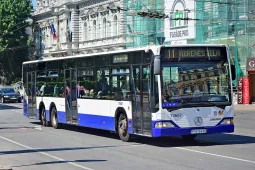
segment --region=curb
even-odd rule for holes
[[[0,170],[12,170],[12,168],[4,164],[0,163]]]
[[[255,105],[254,104],[252,105],[248,104],[250,105],[234,105],[234,110],[246,110],[255,111]]]

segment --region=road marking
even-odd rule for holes
[[[49,154],[44,152],[42,152],[38,150],[22,144],[14,141],[10,139],[0,136],[0,138],[11,143],[15,144],[24,148],[32,150],[37,152],[41,154],[57,160],[65,162],[76,167],[78,167],[85,170],[95,170],[75,163],[71,162],[68,161],[63,159]]]
[[[248,160],[232,157],[227,156],[216,154],[210,153],[201,151],[197,151],[197,150],[190,149],[179,147],[174,147],[174,148],[187,151],[194,152],[207,155],[219,157],[229,159],[240,161],[250,163],[255,164],[255,161]]]
[[[42,131],[42,126],[40,125],[38,126],[34,126],[35,131],[36,130],[38,130]]]
[[[18,113],[23,113],[21,111],[13,110],[11,111]]]

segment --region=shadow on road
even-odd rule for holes
[[[255,137],[238,135],[232,134],[214,134],[212,135],[202,136],[198,136],[196,140],[186,141],[184,140],[180,137],[172,137],[152,138],[142,138],[140,137],[136,139],[135,140],[136,143],[140,143],[159,147],[182,147],[197,146],[202,147],[220,145],[233,145],[246,144],[250,144],[255,143]]]
[[[250,144],[255,143],[255,137],[233,134],[212,134],[210,135],[202,135],[197,137],[196,140],[192,141],[186,141],[184,140],[180,137],[168,137],[154,138],[138,136],[134,136],[132,140],[132,142],[139,144],[143,144],[160,147],[175,147],[196,146],[203,146],[224,145],[231,145],[246,144]],[[103,130],[96,129],[83,127],[68,125],[63,125],[62,129],[76,132],[80,133],[84,133],[96,136],[113,139],[120,140],[118,136],[115,132],[113,133]],[[37,124],[38,126],[38,122],[32,122],[33,124]]]
[[[12,129],[10,130],[24,129],[35,129],[35,127],[34,127],[21,126],[17,127],[0,127],[0,130],[9,130]]]
[[[81,147],[64,148],[51,148],[35,149],[28,149],[20,150],[4,151],[0,151],[0,155],[4,155],[17,154],[32,153],[39,152],[51,152],[66,151],[83,150],[93,149],[106,148],[114,148],[118,147],[127,146],[129,145],[108,145],[104,146],[97,146]]]
[[[12,166],[13,168],[24,167],[30,166],[43,165],[59,164],[62,163],[81,163],[96,162],[104,162],[108,160],[75,160],[73,161],[56,161],[44,162],[32,164],[24,165],[16,166]]]
[[[0,104],[0,111],[3,110],[11,110],[18,109],[22,109],[22,108],[14,106],[2,104]]]
[[[115,132],[111,132],[103,130],[91,128],[77,126],[71,125],[62,125],[61,128],[62,129],[75,132],[88,134],[96,136],[110,138],[115,139],[119,139],[117,134]],[[40,125],[40,122],[30,122],[35,125]]]

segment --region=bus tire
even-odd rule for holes
[[[57,111],[55,107],[52,107],[51,112],[51,122],[52,126],[54,129],[58,129],[60,126],[60,124],[58,122]]]
[[[47,127],[46,113],[44,108],[42,108],[40,115],[40,121],[42,126]]]
[[[197,136],[198,135],[182,135],[183,140],[188,141],[194,141]]]
[[[126,115],[122,113],[120,113],[120,115],[118,119],[118,132],[119,136],[122,141],[127,142],[130,140],[130,136],[128,132],[128,121]]]

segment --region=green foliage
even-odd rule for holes
[[[31,17],[31,13],[33,8],[30,0],[2,0],[0,4],[0,76],[3,76],[7,78],[8,82],[14,81],[17,77],[21,77],[21,73],[22,63],[27,60],[28,52],[28,36],[26,33],[26,29],[29,25],[25,20]]]

